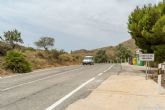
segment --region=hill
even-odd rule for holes
[[[72,54],[84,56],[87,55],[91,55],[95,56],[96,52],[101,49],[106,50],[108,56],[114,57],[115,56],[115,52],[116,52],[118,46],[121,45],[122,45],[130,50],[131,50],[132,53],[134,53],[136,49],[135,40],[131,39],[129,40],[128,40],[119,44],[115,46],[111,46],[99,48],[98,49],[88,50],[83,49],[74,51],[73,50]]]

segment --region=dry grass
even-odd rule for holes
[[[33,51],[29,50],[26,50],[22,51],[22,52],[26,58],[32,65],[32,70],[41,69],[53,67],[66,66],[71,65],[80,64],[79,61],[80,60],[76,58],[78,57],[73,55],[73,56],[70,54],[66,54],[62,55],[62,59],[59,58],[59,59],[54,58],[54,57],[51,53],[40,50]],[[0,57],[0,76],[8,75],[13,74],[15,74],[10,71],[6,71],[8,70],[3,69],[4,57]],[[67,58],[67,61],[65,61],[65,58]]]

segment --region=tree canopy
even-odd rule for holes
[[[17,32],[19,31],[15,29],[16,30],[4,32],[4,41],[8,43],[14,48],[15,48],[16,43],[23,43],[23,41],[21,37],[21,32]],[[2,40],[2,37],[1,38]]]
[[[155,53],[157,62],[161,62],[165,60],[164,57],[163,59],[164,54],[162,55],[160,54],[165,53],[165,3],[160,3],[157,5],[152,5],[150,4],[141,8],[137,7],[131,14],[129,17],[128,24],[129,33],[130,33],[133,39],[135,39],[136,44],[139,48],[143,49],[144,52],[153,53]]]
[[[108,57],[105,50],[98,50],[95,57],[95,62],[98,63],[102,63],[107,62],[108,58]]]
[[[50,37],[42,37],[38,40],[40,41],[35,42],[35,45],[40,48],[45,48],[43,49],[48,50],[49,47],[54,46],[54,42],[55,42],[54,38]]]
[[[120,44],[117,48],[116,57],[119,59],[123,60],[127,59],[132,56],[132,52],[127,48],[124,46]]]

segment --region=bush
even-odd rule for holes
[[[72,55],[73,59],[73,61],[77,62],[81,62],[82,60],[82,56],[78,55]]]
[[[18,73],[22,73],[31,72],[32,70],[31,65],[25,58],[22,53],[15,51],[9,51],[7,54],[6,58],[5,56],[5,63],[4,64],[6,69],[12,70],[13,72]]]
[[[60,53],[58,50],[54,49],[52,49],[51,52],[53,58],[55,59],[59,59]]]
[[[42,52],[37,52],[36,57],[43,58],[44,60],[45,56],[43,52]]]
[[[71,61],[73,61],[73,59],[71,55],[67,54],[63,54],[59,56],[59,60],[62,61],[66,62]]]
[[[105,50],[99,50],[96,54],[95,58],[95,62],[98,63],[103,63],[107,62],[108,58],[108,57]]]

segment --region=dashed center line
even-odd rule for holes
[[[100,76],[104,73],[99,73],[98,76]]]
[[[110,70],[114,65],[111,66],[107,69],[104,71],[104,73]]]

